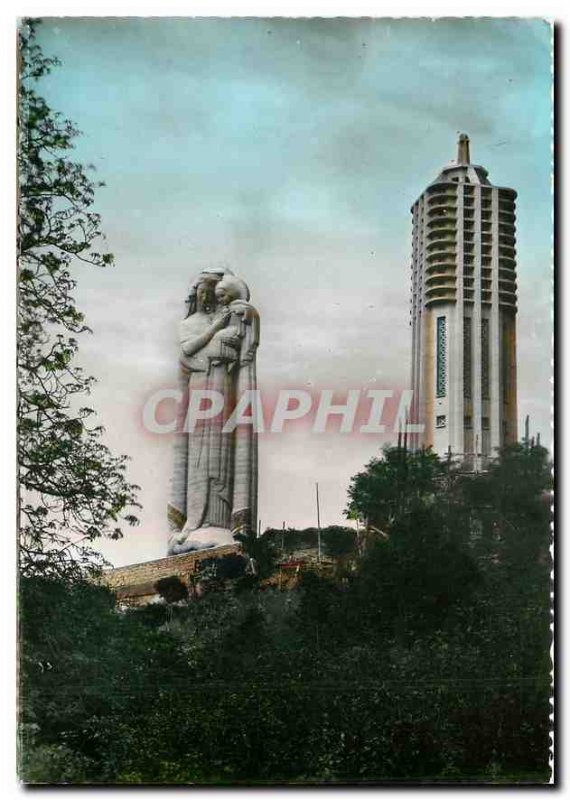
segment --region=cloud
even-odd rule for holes
[[[106,185],[95,198],[117,266],[104,271],[80,269],[77,301],[95,332],[81,344],[81,362],[101,380],[93,395],[114,451],[132,454],[131,475],[142,485],[143,527],[123,542],[107,545],[117,563],[162,556],[165,550],[164,508],[170,465],[169,443],[141,435],[140,408],[150,390],[174,381],[177,361],[176,328],[191,277],[206,265],[223,261],[247,279],[263,322],[258,378],[266,386],[402,386],[408,381],[410,341],[408,298],[411,243],[410,205],[453,154],[459,129],[471,133],[473,159],[487,167],[494,183],[516,187],[519,272],[519,417],[529,412],[542,432],[548,427],[549,413],[551,272],[550,28],[539,20],[463,19],[448,20],[59,18],[45,21],[38,34],[43,48],[64,62],[44,83],[47,99],[84,130],[74,157],[95,164]],[[314,522],[312,487],[317,475],[322,482],[327,522],[341,522],[348,480],[378,449],[381,442],[333,437],[281,438],[261,444],[260,510],[264,524],[279,525],[286,507],[290,525]]]

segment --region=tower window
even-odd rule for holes
[[[510,398],[510,363],[509,340],[509,332],[508,327],[505,321],[503,321],[502,352],[502,383],[503,403],[508,403]]]
[[[489,319],[481,319],[481,393],[483,399],[489,399],[490,395],[489,366],[489,358],[490,354],[489,349]]]
[[[464,317],[463,342],[463,371],[464,393],[465,398],[472,398],[472,321],[471,317]]]
[[[442,316],[437,318],[437,347],[436,370],[436,393],[437,397],[444,397],[446,394],[446,374],[447,370],[446,335],[446,318]]]
[[[482,417],[482,429],[485,430],[489,430],[490,428],[490,422],[489,417]]]
[[[472,430],[472,418],[470,415],[466,415],[465,417],[464,415],[464,428],[468,430]]]
[[[436,417],[436,428],[445,428],[446,426],[446,416],[444,415],[439,415],[437,416]]]

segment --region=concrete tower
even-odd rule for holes
[[[413,436],[415,447],[430,446],[441,455],[451,454],[463,460],[468,469],[482,470],[499,447],[517,440],[516,329],[515,190],[491,185],[484,167],[471,164],[468,137],[461,133],[458,143],[457,160],[445,167],[412,206],[413,223],[412,290],[411,296],[413,420],[425,425],[424,433]]]

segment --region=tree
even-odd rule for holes
[[[176,603],[188,599],[188,591],[187,587],[181,579],[177,576],[168,576],[157,581],[154,585],[155,588],[161,597],[167,603]]]
[[[23,575],[43,574],[64,577],[84,575],[97,568],[102,561],[90,544],[100,536],[121,537],[121,523],[135,524],[136,488],[125,479],[126,456],[114,457],[102,440],[103,428],[92,421],[94,410],[81,404],[81,397],[90,393],[94,378],[86,376],[75,362],[78,349],[77,336],[89,331],[72,295],[77,282],[72,271],[82,264],[99,267],[112,264],[113,256],[96,248],[102,237],[99,215],[92,211],[95,189],[103,184],[91,181],[84,166],[70,157],[78,131],[72,123],[50,108],[37,89],[38,82],[58,63],[56,59],[45,57],[35,39],[37,22],[27,20],[20,28],[19,154],[18,303],[18,453],[20,492],[20,564]]]
[[[330,557],[336,559],[341,559],[347,556],[354,554],[356,550],[356,533],[352,529],[340,526],[329,526],[322,531],[324,548],[325,553]]]
[[[293,590],[207,592],[200,601],[167,606],[155,604],[116,612],[112,592],[92,582],[65,584],[36,577],[21,582],[22,659],[21,776],[29,782],[182,784],[307,783],[402,780],[510,783],[547,781],[550,720],[548,505],[543,496],[550,483],[547,452],[516,447],[504,451],[488,472],[442,481],[435,503],[424,498],[398,512],[388,534],[366,549],[345,581],[307,571]],[[238,566],[234,554],[223,567]]]
[[[435,496],[440,490],[444,477],[450,473],[450,465],[441,461],[437,455],[430,450],[423,450],[411,453],[399,447],[388,446],[383,449],[382,458],[373,458],[366,466],[364,470],[353,477],[348,490],[349,502],[345,513],[350,518],[364,520],[367,525],[386,533],[397,517],[414,505],[432,502]]]

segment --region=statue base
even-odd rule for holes
[[[219,527],[211,526],[207,526],[184,533],[184,531],[171,536],[168,551],[168,555],[176,555],[195,551],[208,550],[237,544],[232,534],[231,530]]]

